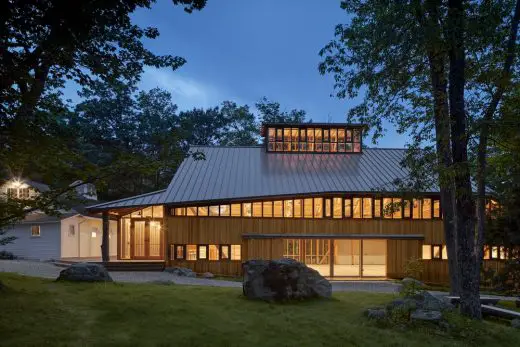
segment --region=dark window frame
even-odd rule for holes
[[[186,244],[173,244],[173,260],[183,260],[183,261],[187,260],[186,257]],[[181,247],[182,249],[182,258],[178,258],[177,247]]]

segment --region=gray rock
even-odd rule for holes
[[[426,291],[423,291],[410,298],[414,300],[418,309],[434,311],[443,311],[447,310],[449,311],[454,309],[454,306],[445,297],[439,296],[435,296],[430,293]]]
[[[113,281],[105,267],[99,264],[91,263],[76,263],[61,271],[57,280],[60,281],[67,281],[90,282],[111,282]]]
[[[408,298],[398,298],[388,303],[386,307],[388,311],[392,311],[396,309],[399,310],[409,312],[414,310],[417,308],[417,304],[415,300]]]
[[[513,328],[520,329],[520,319],[516,318],[516,319],[511,320],[511,325]]]
[[[243,292],[246,297],[250,299],[260,299],[268,301],[281,301],[297,299],[306,299],[318,297],[330,298],[332,291],[331,284],[315,270],[308,267],[304,264],[292,259],[284,259],[278,260],[252,260],[246,261],[243,265]]]
[[[192,270],[188,268],[176,267],[168,267],[164,269],[164,272],[170,273],[177,276],[188,277],[196,277],[196,273],[192,271]]]
[[[440,311],[436,311],[419,309],[414,311],[413,311],[410,316],[411,321],[416,321],[429,322],[438,323],[440,322],[442,318],[442,314]]]
[[[365,311],[365,315],[370,319],[381,320],[386,318],[387,316],[387,312],[385,309],[379,308],[370,308]]]
[[[202,274],[201,277],[211,279],[209,278],[214,278],[215,276],[210,272],[206,272]]]

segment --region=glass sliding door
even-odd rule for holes
[[[386,277],[386,258],[387,244],[386,240],[362,240],[362,277]]]
[[[304,241],[304,252],[305,250],[304,262],[307,266],[316,270],[323,276],[330,276],[330,263],[331,259],[330,254],[330,240],[310,239]]]
[[[121,222],[121,241],[120,239],[121,245],[121,259],[130,259],[131,257],[131,220],[128,218],[123,218]]]
[[[148,246],[149,250],[149,257],[152,258],[160,258],[161,254],[161,223],[157,221],[152,221],[150,222],[149,231],[149,242]]]
[[[134,258],[142,258],[146,257],[145,248],[145,221],[134,221]]]
[[[360,260],[360,246],[361,240],[347,239],[345,240],[334,240],[334,276],[341,277],[358,277],[361,275]]]

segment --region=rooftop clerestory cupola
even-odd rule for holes
[[[278,123],[268,123],[263,125],[263,130],[264,142],[267,152],[302,153],[361,153],[363,132],[367,125],[360,124],[334,123],[302,123],[298,124]]]

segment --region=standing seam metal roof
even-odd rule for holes
[[[361,154],[266,153],[264,146],[244,147],[219,147],[191,146],[192,152],[203,152],[205,159],[196,160],[192,155],[184,160],[161,198],[163,203],[178,203],[256,198],[260,197],[341,192],[396,191],[395,180],[408,178],[409,172],[400,165],[405,153],[405,149],[364,149]]]

